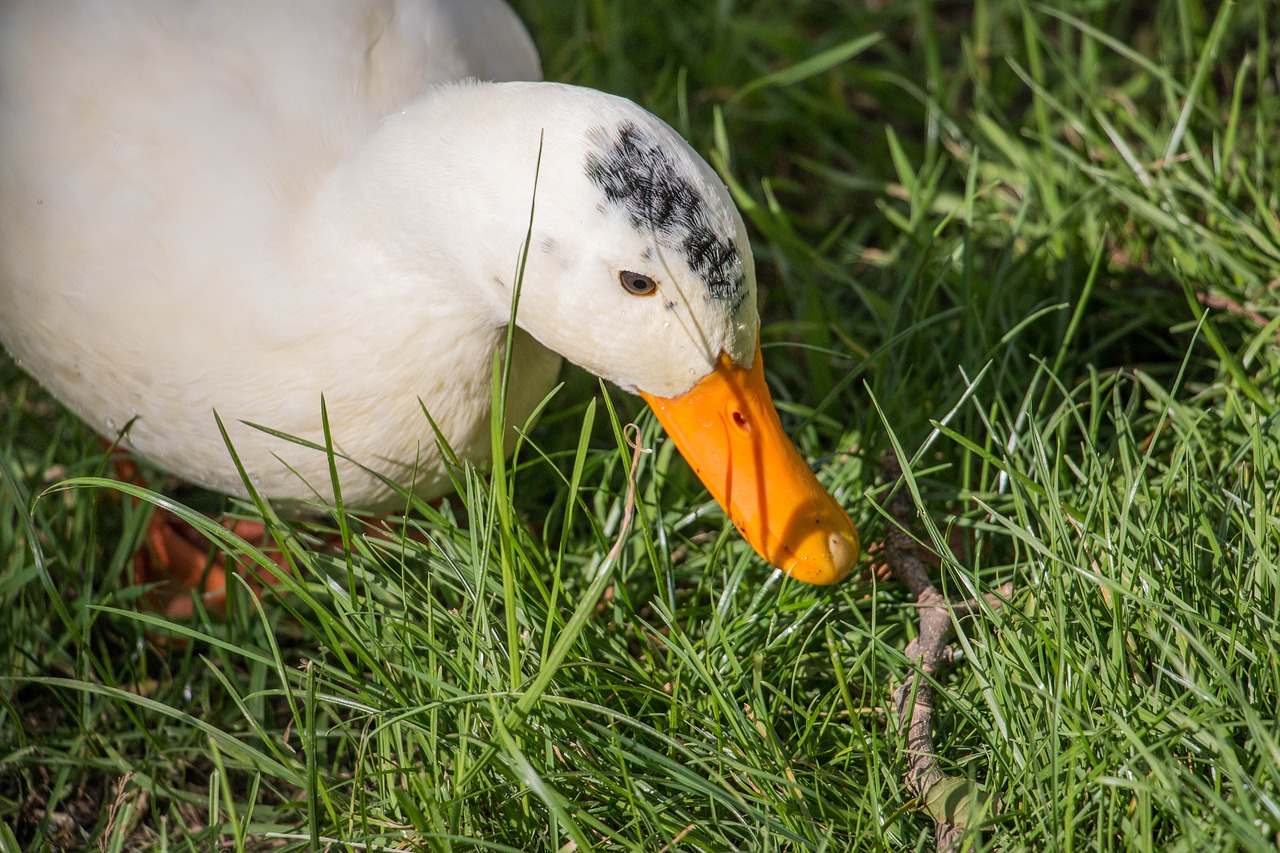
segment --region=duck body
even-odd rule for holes
[[[327,413],[345,503],[376,510],[399,503],[393,483],[430,499],[447,491],[451,481],[435,428],[461,460],[490,459],[491,376],[515,316],[506,449],[570,361],[646,399],[709,488],[762,556],[800,578],[824,583],[844,577],[858,554],[857,534],[782,433],[760,366],[753,262],[743,220],[718,176],[670,127],[632,102],[593,90],[544,82],[529,34],[502,0],[0,0],[0,340],[21,365],[91,426],[187,480],[234,495],[246,490],[217,424],[220,418],[254,488],[276,503],[329,501],[333,498],[321,403]]]
[[[377,506],[393,498],[377,474],[437,496],[449,485],[423,406],[464,458],[487,458],[491,358],[505,338],[505,320],[456,296],[464,283],[387,268],[394,263],[351,231],[363,223],[318,222],[316,207],[326,180],[389,118],[439,83],[461,79],[538,80],[541,72],[531,41],[514,14],[501,2],[369,2],[268,3],[68,2],[6,3],[0,28],[0,338],[26,369],[96,429],[187,479],[227,493],[244,493],[211,413],[220,414],[257,488],[279,500],[327,495],[327,461],[320,455],[242,424],[244,420],[321,444],[320,395],[324,394],[342,464],[344,495],[355,506]],[[554,382],[561,359],[523,333],[517,337],[510,419],[520,424]],[[409,298],[426,287],[437,291],[432,298]],[[513,277],[517,245],[506,256]]]

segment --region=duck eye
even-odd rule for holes
[[[644,296],[651,295],[657,291],[657,283],[651,278],[643,274],[626,271],[622,271],[619,275],[621,285],[628,293],[638,296]]]

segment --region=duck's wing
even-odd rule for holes
[[[183,0],[2,0],[0,7],[0,152],[20,172],[48,175],[54,190],[80,169],[76,190],[109,207],[115,195],[156,197],[176,189],[169,201],[206,215],[215,199],[244,199],[248,208],[271,210],[268,198],[254,197],[253,185],[287,201],[304,197],[384,119],[432,86],[466,78],[503,81],[541,79],[540,62],[528,32],[503,0]]]
[[[197,291],[236,282],[244,250],[275,231],[311,198],[321,181],[387,117],[436,84],[467,78],[506,80],[541,78],[538,58],[526,29],[502,0],[0,0],[0,272],[6,288],[68,286],[70,281],[156,281]],[[124,269],[141,249],[148,267]]]

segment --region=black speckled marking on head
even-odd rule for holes
[[[586,174],[603,192],[610,203],[623,209],[633,227],[654,232],[661,245],[679,252],[685,259],[690,269],[706,282],[710,298],[730,302],[730,312],[735,313],[746,297],[743,267],[737,247],[715,226],[706,201],[659,142],[631,122],[625,122],[612,131],[602,128],[593,131],[591,137],[600,147],[586,159]]]

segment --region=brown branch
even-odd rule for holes
[[[907,645],[904,655],[918,666],[894,692],[893,698],[900,725],[905,728],[908,765],[905,782],[908,793],[923,801],[930,789],[945,776],[938,764],[933,734],[933,719],[936,695],[931,678],[952,660],[951,641],[954,635],[954,620],[982,612],[982,605],[974,599],[949,602],[936,588],[921,557],[917,543],[907,531],[915,515],[909,492],[899,485],[890,490],[886,507],[894,524],[886,534],[885,560],[896,578],[906,585],[916,600],[920,623],[918,636]],[[936,820],[935,837],[938,851],[958,850],[965,828]],[[881,458],[882,476],[887,483],[899,484],[902,478],[901,464],[891,451]],[[986,607],[996,610],[1011,591],[1011,584],[1004,584],[997,593],[983,596]]]

